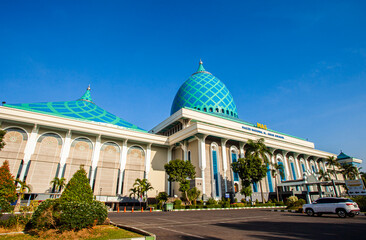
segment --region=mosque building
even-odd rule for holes
[[[189,77],[178,90],[171,107],[171,115],[148,132],[101,108],[92,100],[90,86],[81,98],[73,101],[15,104],[4,104],[0,108],[0,128],[7,131],[4,140],[7,144],[0,152],[0,165],[8,159],[11,172],[16,178],[24,180],[32,186],[32,195],[37,196],[48,196],[53,191],[49,183],[56,177],[70,179],[82,164],[88,175],[94,193],[101,200],[108,202],[127,201],[135,179],[140,178],[147,178],[154,188],[149,194],[150,198],[156,196],[158,192],[167,192],[171,195],[179,195],[178,185],[169,183],[163,166],[174,158],[192,162],[196,169],[196,178],[191,180],[191,185],[197,187],[206,199],[211,197],[218,199],[230,193],[241,199],[239,176],[231,170],[230,164],[245,156],[246,141],[262,138],[272,153],[270,162],[281,164],[284,168],[284,178],[278,179],[272,177],[269,165],[266,178],[261,181],[266,200],[274,194],[278,186],[283,186],[283,192],[306,192],[309,196],[312,191],[321,194],[332,194],[329,189],[327,183],[321,186],[317,183],[320,189],[313,187],[307,188],[306,177],[313,175],[321,169],[327,169],[326,159],[334,154],[315,149],[314,143],[301,138],[278,132],[260,124],[254,125],[239,118],[233,97],[223,82],[204,69],[201,60],[198,70]],[[339,160],[358,165],[363,161],[349,157],[342,153]],[[260,198],[258,183],[253,185],[253,198]],[[339,173],[336,184],[342,184],[343,176]]]

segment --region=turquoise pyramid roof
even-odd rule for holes
[[[61,117],[70,118],[78,120],[89,121],[111,124],[123,127],[134,130],[142,131],[146,132],[146,131],[110,113],[96,105],[92,100],[90,91],[91,91],[89,86],[85,93],[82,97],[77,100],[73,101],[53,102],[31,103],[15,104],[4,104],[4,106],[29,111],[58,116]]]
[[[337,160],[348,159],[349,158],[353,158],[347,155],[342,152],[337,156]]]
[[[210,73],[206,71],[203,66],[202,61],[200,61],[198,69],[189,79],[185,81],[179,89],[174,99],[171,109],[171,114],[172,114],[184,107],[192,108],[201,111],[208,112],[220,115],[236,118],[238,117],[236,106],[233,98],[231,94],[225,85],[217,78]]]

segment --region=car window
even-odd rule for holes
[[[349,202],[353,203],[354,202],[350,199],[338,199],[338,202]]]
[[[316,202],[320,204],[329,203],[330,202],[329,199],[318,199]]]

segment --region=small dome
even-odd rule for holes
[[[233,98],[231,94],[225,85],[217,78],[210,73],[205,70],[203,66],[202,61],[200,61],[198,69],[196,73],[192,74],[190,78],[184,82],[178,91],[174,99],[171,109],[171,114],[172,114],[184,107],[192,108],[198,110],[236,118],[238,117],[237,112],[236,105]]]

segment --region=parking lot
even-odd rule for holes
[[[162,212],[110,213],[109,217],[113,222],[135,227],[142,229],[155,234],[158,240],[185,239],[268,239],[272,240],[277,239],[352,239],[362,239],[364,235],[364,230],[366,226],[366,216],[357,216],[354,218],[340,218],[336,215],[325,215],[321,217],[309,217],[303,214],[296,213],[276,212],[265,210],[249,209],[251,210],[226,210],[204,211]]]

